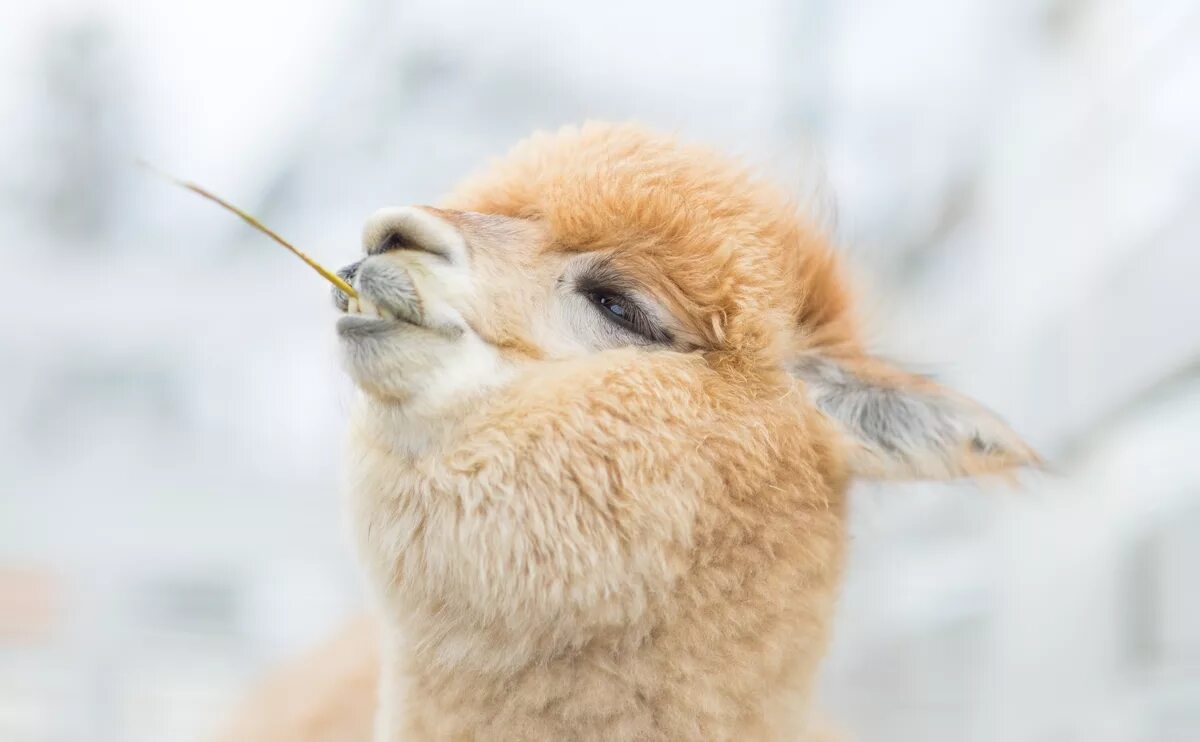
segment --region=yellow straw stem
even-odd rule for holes
[[[236,215],[256,229],[268,236],[302,260],[333,285],[353,299],[359,296],[354,288],[334,272],[330,271],[266,226],[253,216],[193,182],[183,180],[157,169],[145,162],[139,160],[139,164],[149,171],[176,185],[191,191],[217,204]]]

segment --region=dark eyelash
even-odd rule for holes
[[[587,293],[588,298],[599,307],[603,316],[616,324],[646,337],[650,337],[649,322],[645,319],[645,314],[638,305],[627,297],[613,292],[600,290]],[[611,310],[606,300],[617,302],[626,312],[626,316],[620,316]]]
[[[610,283],[599,280],[596,275],[582,277],[577,283],[577,290],[593,303],[606,320],[621,328],[655,343],[670,344],[673,338],[668,332],[659,327],[652,321],[648,312],[623,289],[615,287]],[[626,308],[629,316],[622,318],[614,315],[603,303],[604,298],[613,298],[619,300],[622,306]]]

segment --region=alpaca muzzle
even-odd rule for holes
[[[375,258],[369,258],[356,264],[348,279],[359,293],[359,298],[350,298],[340,291],[335,291],[334,302],[345,314],[337,323],[338,332],[342,337],[349,338],[385,333],[404,325],[425,326],[424,307],[409,268],[396,263]]]

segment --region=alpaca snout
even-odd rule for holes
[[[342,277],[353,284],[359,295],[357,298],[350,298],[340,291],[335,291],[334,302],[347,315],[338,320],[338,333],[348,339],[386,334],[404,325],[424,326],[426,317],[423,304],[411,274],[404,266],[377,258],[368,258],[345,269],[348,274]]]

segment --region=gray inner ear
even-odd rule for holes
[[[907,389],[897,389],[862,379],[834,361],[817,355],[802,355],[791,362],[789,369],[793,375],[805,381],[814,404],[824,413],[842,425],[849,434],[860,442],[892,457],[906,458],[935,450],[947,450],[965,437],[963,427],[952,400]],[[981,446],[987,446],[976,432],[969,436]]]

